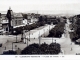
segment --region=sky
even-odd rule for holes
[[[67,13],[71,13],[72,15],[72,13],[76,14],[80,13],[80,0],[0,0],[0,11],[7,11],[9,8],[10,6],[11,8],[14,12],[36,12],[36,14],[38,10],[39,13],[45,13],[48,14],[46,13],[53,14],[64,13],[62,14]]]

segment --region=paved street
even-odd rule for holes
[[[64,33],[65,37],[65,41],[62,41],[64,42],[59,44],[61,44],[61,48],[64,52],[64,55],[75,55],[76,53],[80,53],[80,46],[75,44],[72,42],[71,41],[69,33],[70,31],[69,25],[70,23],[68,19],[67,20],[67,24],[65,24],[65,29],[66,27],[65,31],[65,35]]]
[[[56,25],[45,25],[47,26],[43,26],[32,30],[30,30],[30,39],[29,44],[30,44],[34,43],[35,40],[35,43],[37,43],[39,39],[37,38],[42,35],[42,37],[43,37],[49,34],[49,30],[50,30]],[[2,53],[5,49],[6,46],[6,50],[11,50],[12,48],[12,42],[15,42],[16,40],[16,36],[10,35],[1,35],[0,38],[1,36],[0,40],[1,38],[0,43],[3,43],[3,45],[4,46],[0,47],[0,52],[2,55]],[[18,48],[18,46],[21,50],[22,49],[24,48],[28,45],[23,43],[23,42],[19,43],[15,43],[13,44],[13,48],[14,50]],[[17,36],[17,41],[20,41],[21,39],[21,34]],[[25,34],[27,39],[27,36],[29,39],[29,32],[26,32]],[[17,47],[14,46],[17,45]],[[7,41],[8,39],[8,43]],[[47,32],[47,33],[46,34],[46,32]],[[4,39],[4,37],[5,37],[5,38]],[[35,38],[36,39],[34,39],[34,38]],[[25,41],[25,40],[24,39],[24,41]],[[27,41],[27,40],[26,39],[26,41]]]
[[[64,33],[61,38],[55,38],[43,37],[49,34],[49,29],[55,28],[54,27],[54,25],[49,25],[38,28],[35,29],[30,31],[30,41],[25,40],[23,41],[26,41],[26,44],[22,43],[23,42],[19,43],[14,43],[13,46],[14,51],[15,50],[19,47],[21,50],[25,48],[27,45],[27,41],[28,43],[28,45],[34,43],[39,43],[39,38],[37,37],[42,36],[40,39],[40,42],[41,44],[45,42],[48,44],[52,43],[50,42],[55,42],[55,40],[57,44],[58,42],[61,46],[61,49],[63,53],[59,54],[60,55],[64,54],[65,55],[75,55],[76,53],[80,53],[80,46],[78,45],[76,45],[72,42],[71,41],[69,33],[70,32],[70,28],[69,27],[70,23],[68,19],[67,20],[67,24],[66,22],[64,29],[65,27]],[[0,38],[2,43],[3,42],[6,40],[7,41],[8,40],[10,41],[6,43],[6,41],[4,44],[2,48],[0,48],[0,53],[2,53],[5,49],[6,46],[6,50],[11,50],[12,48],[12,42],[15,41],[16,41],[16,36],[10,36],[2,35],[4,36],[0,36],[2,38]],[[19,42],[21,38],[21,35],[18,35],[17,38]],[[28,33],[24,33],[26,34],[26,39],[28,37],[29,39],[29,32],[26,32]],[[17,47],[14,46],[17,45]],[[4,37],[6,38],[3,38]],[[35,38],[34,39],[34,37],[35,37]]]

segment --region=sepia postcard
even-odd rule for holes
[[[61,58],[68,57],[65,55],[68,55],[71,59],[75,59],[80,59],[78,57],[80,54],[80,21],[80,1],[78,0],[0,0],[0,55],[3,56],[10,56],[12,55],[16,57],[21,57],[19,58],[27,56],[26,57],[26,58],[33,57],[38,58],[42,57],[51,58],[53,57],[54,59],[56,55],[57,58]],[[74,58],[71,58],[73,55],[74,57]],[[75,58],[76,55],[77,58]]]

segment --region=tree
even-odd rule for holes
[[[16,55],[17,54],[16,51],[8,50],[10,51],[7,51],[3,52],[3,55]]]
[[[34,44],[36,43],[32,44],[22,50],[21,54],[40,54],[39,44]]]
[[[60,49],[60,44],[56,43],[51,43],[49,46],[49,53],[52,54],[56,54],[60,53],[61,47]]]
[[[40,16],[39,18],[39,22],[42,22],[43,20],[43,16]]]
[[[27,19],[27,14],[22,14],[23,18]]]
[[[0,12],[0,16],[1,18],[1,14]]]
[[[49,37],[59,37],[60,38],[64,32],[64,28],[65,24],[63,23],[58,23],[55,27],[51,29],[49,33]]]
[[[49,53],[48,44],[44,43],[40,45],[40,49],[42,53],[40,54],[48,54]]]

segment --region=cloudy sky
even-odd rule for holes
[[[35,11],[39,11],[40,13],[80,13],[80,0],[0,0],[0,11],[7,11],[9,9],[9,5],[13,11],[16,12],[22,12]],[[48,12],[48,11],[49,11],[50,12]]]

